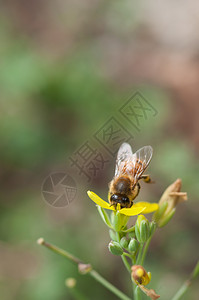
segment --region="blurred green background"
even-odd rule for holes
[[[198,258],[198,213],[199,138],[198,131],[199,95],[198,24],[195,17],[199,7],[197,3],[182,1],[180,14],[176,5],[171,1],[163,1],[157,5],[156,0],[149,3],[142,1],[75,1],[9,0],[0,3],[0,164],[0,298],[4,300],[20,299],[41,300],[53,300],[74,299],[64,284],[66,278],[73,277],[77,279],[77,288],[87,295],[87,299],[117,299],[89,277],[78,275],[76,267],[62,258],[37,245],[36,240],[41,237],[68,250],[91,264],[102,274],[120,289],[130,294],[131,290],[130,281],[119,257],[113,257],[108,251],[107,246],[109,239],[107,229],[98,216],[95,206],[87,197],[86,192],[88,188],[97,192],[101,197],[106,197],[109,182],[114,174],[115,157],[111,159],[104,170],[89,185],[86,180],[77,180],[81,195],[74,202],[62,209],[54,208],[43,201],[40,191],[44,177],[61,166],[67,172],[67,159],[105,123],[109,117],[118,115],[118,110],[130,95],[139,90],[158,112],[157,116],[144,121],[140,133],[136,133],[133,145],[134,151],[147,144],[153,145],[154,154],[149,171],[156,184],[152,186],[144,185],[139,196],[140,200],[157,201],[166,187],[176,179],[181,177],[183,184],[183,190],[188,192],[189,201],[179,206],[175,215],[170,223],[156,234],[150,248],[146,268],[152,272],[151,286],[161,295],[161,299],[168,300],[188,277]],[[198,287],[196,282],[184,299],[198,299]],[[125,128],[132,132],[132,126],[124,121]]]

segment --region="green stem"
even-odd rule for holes
[[[144,263],[145,258],[150,244],[152,237],[153,236],[151,236],[146,243],[144,248],[141,260],[140,264],[143,265]]]
[[[43,238],[39,238],[41,239],[38,239],[37,243],[40,245],[42,245],[46,247],[56,253],[63,256],[76,264],[83,264],[83,262],[78,258],[66,251],[56,246],[49,243],[45,242]]]
[[[88,274],[105,287],[110,291],[120,298],[122,300],[132,300],[122,292],[119,290],[109,282],[93,269],[92,268],[90,265],[84,263],[78,258],[74,256],[68,252],[62,249],[61,249],[54,245],[45,242],[43,238],[41,238],[37,241],[39,245],[42,245],[46,247],[56,253],[68,259],[73,262],[79,266],[83,265],[87,267],[84,274]]]
[[[177,300],[181,299],[184,294],[185,294],[189,287],[191,283],[189,280],[187,280],[178,291],[174,296],[172,299],[173,300]]]
[[[130,258],[131,259],[132,259],[132,255],[128,253],[125,252],[122,254]]]
[[[142,251],[144,246],[144,243],[140,244],[139,252],[137,258],[136,263],[137,265],[141,264]]]
[[[124,254],[121,256],[121,257],[125,266],[127,270],[127,271],[131,273],[131,268]],[[125,254],[126,254],[126,253],[125,252]]]
[[[194,269],[190,277],[187,281],[186,280],[180,289],[179,289],[172,299],[173,300],[180,300],[185,293],[186,293],[192,282],[193,281],[199,276],[199,260],[196,264]]]
[[[105,287],[121,299],[124,300],[132,300],[129,297],[124,294],[114,286],[105,279],[98,273],[94,270],[92,270],[88,273]]]
[[[135,300],[141,300],[141,296],[140,289],[137,285],[135,285],[134,290],[134,296]]]
[[[191,275],[190,274],[190,278],[186,281],[184,283],[172,299],[173,300],[180,300],[184,294],[185,294],[192,283],[192,281],[193,281],[198,277],[199,273],[199,260],[196,264],[194,269]]]
[[[134,226],[130,228],[125,230],[122,230],[122,232],[126,233],[135,232],[135,226]]]

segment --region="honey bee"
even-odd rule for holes
[[[116,208],[119,203],[121,208],[130,208],[133,204],[133,200],[138,196],[140,189],[140,185],[138,181],[142,179],[147,183],[152,183],[151,179],[149,175],[142,175],[148,166],[151,160],[153,152],[153,148],[150,146],[145,146],[133,154],[131,147],[128,143],[123,143],[120,147],[117,156],[115,172],[114,178],[112,180],[109,185],[109,199],[110,205]]]

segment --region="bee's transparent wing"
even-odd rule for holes
[[[150,146],[144,146],[144,147],[140,149],[135,153],[133,155],[133,161],[132,161],[134,165],[133,171],[133,175],[135,179],[139,179],[139,178],[143,173],[149,164],[151,160],[153,152],[153,148]]]
[[[115,176],[118,176],[122,174],[125,174],[127,170],[126,169],[126,168],[129,164],[130,160],[131,162],[133,158],[133,153],[131,147],[128,143],[123,143],[120,147],[118,151],[116,163],[115,174]]]

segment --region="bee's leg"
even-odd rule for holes
[[[109,207],[114,206],[115,211],[117,208],[117,203],[113,203],[108,206],[111,206]]]
[[[145,181],[143,182],[150,183],[154,183],[154,181],[152,181],[151,177],[148,175],[141,175],[140,179],[143,179]]]
[[[140,184],[137,182],[133,187],[132,192],[131,201],[133,201],[138,195],[140,191]]]
[[[137,195],[138,195],[140,191],[140,187],[141,188],[139,183],[137,183]]]

